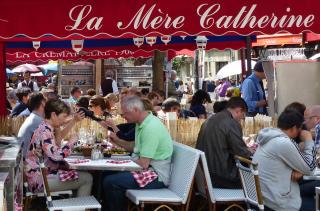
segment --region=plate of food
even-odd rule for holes
[[[129,155],[131,154],[124,149],[119,147],[114,147],[110,149],[106,149],[104,150],[104,154],[106,157],[115,156],[122,156]]]

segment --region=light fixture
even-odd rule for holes
[[[205,49],[207,44],[207,40],[209,40],[205,37],[207,36],[197,36],[195,40],[196,40],[197,48],[200,49]]]

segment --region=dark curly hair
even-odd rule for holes
[[[196,105],[200,105],[204,103],[206,100],[209,103],[211,103],[211,99],[209,94],[206,91],[202,90],[198,90],[193,96],[191,100],[191,107]]]

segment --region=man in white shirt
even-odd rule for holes
[[[18,88],[26,87],[30,88],[31,92],[38,91],[39,91],[39,87],[38,87],[37,83],[31,80],[30,72],[28,71],[27,71],[23,73],[24,81],[23,81],[19,83],[17,88],[20,89]]]
[[[102,79],[101,84],[99,91],[100,95],[105,96],[110,93],[114,93],[114,94],[118,95],[119,93],[118,87],[116,81],[113,79],[114,75],[113,71],[109,70],[106,73],[106,78]]]

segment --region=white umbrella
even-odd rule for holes
[[[237,60],[237,61],[232,62],[222,67],[217,74],[216,73],[215,79],[221,79],[226,78],[230,76],[237,75],[242,73],[241,60]],[[252,69],[256,63],[255,61],[251,61],[251,65]],[[245,60],[245,66],[247,69],[247,60]]]
[[[316,60],[320,58],[320,53],[318,53],[309,58],[311,60]]]
[[[12,72],[17,73],[23,73],[27,71],[31,72],[32,73],[40,72],[42,71],[38,68],[37,67],[36,65],[30,64],[23,64],[21,65],[20,65],[12,69]]]

